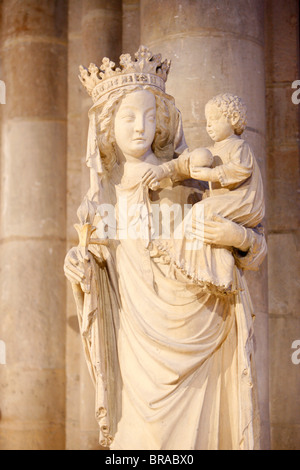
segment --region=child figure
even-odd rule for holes
[[[216,213],[243,226],[254,228],[261,222],[264,215],[264,207],[263,188],[260,170],[250,147],[240,136],[246,127],[246,108],[239,97],[227,93],[213,97],[205,106],[205,114],[207,122],[207,131],[215,144],[209,149],[197,149],[191,152],[186,151],[176,159],[148,170],[142,180],[152,189],[158,189],[160,181],[167,177],[192,178],[203,181],[208,181],[210,189],[205,192],[202,200],[193,206],[188,216],[195,223],[201,224],[199,213],[205,220],[212,219]],[[234,258],[231,249],[203,243],[183,230],[183,237],[169,241],[157,239],[154,243],[162,250],[168,252],[172,262],[187,278],[203,286],[206,290],[224,294],[234,292]],[[186,219],[182,223],[186,228]]]

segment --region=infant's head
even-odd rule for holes
[[[211,166],[213,162],[214,158],[211,152],[206,148],[197,148],[191,152],[190,155],[190,163],[191,167],[211,167]]]
[[[219,117],[219,121],[226,119],[227,123],[231,126],[232,131],[237,135],[241,135],[246,127],[246,107],[242,100],[238,96],[228,93],[223,93],[225,94],[220,94],[214,97],[206,104],[205,111],[207,122],[207,130],[211,137],[215,140],[213,136],[213,132],[210,132],[210,127],[213,127]]]

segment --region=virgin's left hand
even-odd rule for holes
[[[234,247],[246,252],[249,249],[250,245],[247,239],[245,228],[217,214],[212,216],[212,220],[204,220],[203,228],[199,227],[199,223],[194,219],[192,223],[193,232],[194,236],[205,243],[210,244]]]

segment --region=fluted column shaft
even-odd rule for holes
[[[0,338],[6,342],[7,352],[7,365],[0,368],[0,449],[63,449],[65,440],[64,418],[65,409],[65,283],[62,266],[65,252],[66,146],[66,125],[67,1],[56,2],[33,0],[2,0],[2,75],[7,87],[6,103],[3,107],[1,162],[2,171],[0,224],[1,228],[1,309]]]

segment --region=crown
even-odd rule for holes
[[[92,63],[89,65],[88,69],[82,66],[79,67],[80,72],[79,79],[95,103],[105,94],[118,88],[131,85],[149,85],[158,88],[165,92],[165,84],[169,72],[171,61],[167,60],[162,61],[161,54],[154,55],[146,46],[140,46],[133,60],[130,54],[122,54],[120,57],[120,67],[116,67],[115,63],[105,57],[100,67]]]

